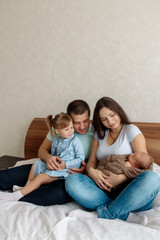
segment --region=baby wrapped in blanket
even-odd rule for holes
[[[105,175],[109,176],[109,181],[115,189],[119,184],[120,184],[130,179],[134,178],[139,174],[147,170],[152,170],[153,168],[153,162],[154,162],[153,158],[146,153],[142,152],[136,152],[131,154],[123,155],[111,155],[100,161],[98,165],[97,164],[97,169],[102,171]]]

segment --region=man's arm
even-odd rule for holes
[[[68,173],[74,174],[75,173],[84,174],[86,171],[86,164],[83,160],[81,163],[81,167],[80,168],[76,168],[70,167],[69,169],[71,170],[68,170]]]
[[[60,170],[62,169],[59,163],[60,161],[61,163],[61,159],[57,156],[53,156],[50,152],[51,152],[52,141],[51,141],[46,138],[45,139],[41,145],[39,149],[38,154],[39,158],[43,161],[46,162],[47,166],[48,169],[51,170]]]
[[[51,141],[46,138],[45,138],[40,147],[38,151],[38,155],[41,160],[45,162],[47,162],[48,159],[52,156],[50,152],[51,152],[52,141]]]

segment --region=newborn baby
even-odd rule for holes
[[[128,180],[129,179],[135,178],[137,175],[146,170],[152,170],[154,160],[153,159],[153,158],[146,153],[142,152],[137,152],[127,155],[111,155],[104,159],[97,165],[97,169],[102,171],[105,174],[109,176],[109,181],[115,189],[118,185]]]

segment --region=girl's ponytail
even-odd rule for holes
[[[46,119],[46,123],[48,127],[52,137],[54,138],[53,125],[53,120],[54,116],[52,115],[48,115]]]

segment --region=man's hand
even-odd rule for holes
[[[61,170],[66,168],[65,163],[62,159],[57,156],[52,156],[52,154],[46,162],[47,166],[47,168],[50,170]]]
[[[71,170],[68,170],[68,173],[74,174],[75,173],[84,174],[86,171],[86,164],[83,160],[81,163],[81,168],[74,168],[70,167],[69,169]]]

